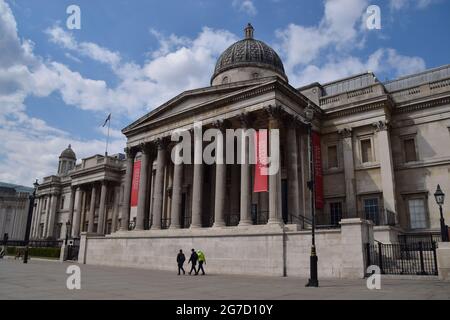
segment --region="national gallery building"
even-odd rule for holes
[[[57,175],[43,178],[38,189],[32,223],[32,239],[81,237],[78,260],[82,263],[172,270],[178,250],[202,249],[208,257],[208,270],[215,273],[308,276],[311,241],[312,206],[315,208],[317,254],[319,258],[319,277],[362,277],[365,263],[364,245],[375,240],[385,243],[397,243],[399,235],[440,233],[439,209],[433,195],[439,183],[444,192],[450,193],[450,65],[386,82],[379,81],[373,73],[368,72],[323,84],[316,82],[300,88],[290,86],[279,55],[264,42],[255,39],[253,26],[247,25],[243,39],[226,49],[217,61],[210,86],[183,92],[121,130],[127,139],[125,154],[89,157],[78,163],[75,153],[70,146],[61,153]],[[269,154],[280,153],[280,171],[267,177],[267,190],[255,190],[256,164],[176,164],[171,160],[174,143],[170,137],[175,130],[192,130],[194,124],[201,121],[204,129],[279,129],[280,144],[278,150],[269,150]],[[207,142],[193,135],[192,157],[201,157]],[[314,198],[310,188],[310,154],[314,154]],[[448,201],[443,205],[446,218],[450,222],[450,206]],[[311,131],[319,138],[315,146],[310,144]],[[217,141],[216,152],[224,152],[224,142]],[[246,158],[252,145],[242,149]]]

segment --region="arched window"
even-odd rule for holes
[[[228,76],[224,76],[226,77],[223,77],[222,82],[222,84],[226,84],[229,83],[229,79]]]
[[[253,79],[255,79],[259,78],[259,73],[253,73]]]

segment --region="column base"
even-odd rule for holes
[[[242,220],[244,221],[240,221],[238,225],[238,227],[245,226],[249,226],[253,225],[253,224],[251,220]]]
[[[280,219],[269,219],[267,223],[267,225],[278,225],[283,226],[284,224],[282,220]]]
[[[200,225],[194,225],[190,224],[192,225],[188,228],[191,229],[199,229],[203,227]]]
[[[177,229],[181,229],[181,225],[169,225],[171,226],[167,229],[172,230]]]
[[[149,229],[152,230],[162,230],[161,226],[153,226]]]
[[[226,227],[226,226],[225,222],[215,222],[212,227],[213,228],[219,228]]]

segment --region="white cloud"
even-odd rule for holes
[[[418,9],[424,9],[428,7],[430,5],[437,2],[436,0],[390,0],[389,5],[392,11],[393,10],[400,10],[405,9],[409,7],[414,7]]]
[[[232,5],[232,6],[238,10],[238,11],[243,12],[251,16],[255,16],[257,14],[257,10],[252,0],[233,0]]]
[[[306,27],[290,23],[285,29],[276,31],[278,43],[274,45],[284,58],[286,71],[292,85],[298,86],[317,81],[323,83],[370,70],[376,73],[387,73],[394,76],[399,76],[420,71],[425,69],[425,61],[419,57],[410,57],[402,55],[392,48],[381,48],[370,55],[366,61],[351,54],[362,48],[365,42],[366,32],[361,26],[366,8],[370,3],[366,0],[326,0],[324,14],[318,25]]]
[[[120,54],[91,42],[78,42],[72,34],[57,26],[50,28],[46,32],[50,40],[62,48],[68,58],[78,62],[80,56],[108,65],[120,81],[116,87],[109,87],[105,81],[89,79],[60,62],[46,60],[34,54],[33,49],[34,45],[31,41],[19,38],[15,19],[9,6],[4,0],[0,0],[0,81],[0,134],[2,138],[0,142],[0,180],[29,185],[34,178],[55,173],[59,153],[71,142],[79,158],[104,152],[104,139],[85,140],[78,137],[71,136],[66,132],[50,126],[41,119],[31,117],[26,114],[25,99],[30,96],[45,97],[53,93],[58,93],[66,104],[85,110],[97,112],[112,111],[115,116],[126,116],[133,119],[147,112],[176,95],[185,90],[208,85],[217,56],[237,38],[228,31],[205,28],[194,38],[183,38],[173,35],[166,37],[160,33],[154,32],[158,37],[160,48],[153,53],[148,54],[149,60],[142,65],[131,62],[124,62]],[[118,129],[112,128],[110,153],[122,151],[126,140]],[[99,129],[100,135],[105,133]]]

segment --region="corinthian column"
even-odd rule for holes
[[[93,233],[94,232],[94,228],[95,210],[95,206],[96,190],[96,186],[94,183],[92,187],[91,197],[89,214],[88,231],[89,233]]]
[[[380,121],[375,124],[378,140],[380,164],[382,184],[383,196],[384,209],[388,210],[395,213],[395,222],[398,223],[398,220],[396,208],[395,190],[394,175],[392,155],[392,150],[390,145],[389,126],[387,122],[383,121]]]
[[[250,146],[249,142],[250,136],[247,137],[246,130],[250,129],[250,119],[248,114],[240,116],[241,123],[244,130],[241,140],[241,151],[242,163],[240,164],[241,168],[241,183],[240,206],[240,219],[239,226],[246,226],[252,224],[251,217],[251,175],[250,171],[251,169],[249,153],[249,148],[254,146]]]
[[[130,209],[130,204],[132,184],[133,171],[134,167],[134,161],[135,153],[133,149],[126,148],[125,151],[127,155],[126,162],[126,175],[124,185],[124,196],[121,214],[121,222],[120,231],[124,231],[128,230],[129,219]]]
[[[223,122],[221,122],[216,124],[216,128],[219,129],[216,139],[216,162],[215,195],[215,212],[214,223],[213,227],[221,227],[225,226],[224,214],[226,187],[226,164],[225,160],[224,135],[225,128]]]
[[[298,216],[300,213],[300,207],[299,200],[300,196],[299,189],[298,164],[298,148],[296,128],[297,123],[295,118],[287,119],[286,139],[287,157],[287,167],[288,189],[288,213],[293,216]]]
[[[101,188],[100,200],[99,215],[98,221],[97,234],[102,235],[106,234],[105,233],[105,229],[106,211],[106,201],[107,189],[107,185],[106,181],[102,181]]]
[[[181,163],[180,150],[180,144],[177,144],[174,148],[174,155],[175,157],[174,162],[173,180],[172,195],[171,218],[170,229],[179,229],[181,226],[180,219],[182,206],[182,190],[183,168],[183,163]]]
[[[157,166],[155,180],[155,190],[154,195],[152,215],[153,215],[151,229],[161,229],[161,223],[163,204],[163,198],[164,176],[166,157],[165,142],[162,140],[158,140],[157,143],[158,152],[157,153]]]
[[[202,224],[201,218],[202,214],[202,199],[203,177],[203,143],[201,127],[194,130],[194,164],[193,181],[192,204],[192,215],[191,228],[201,228]]]
[[[281,162],[278,167],[279,167],[277,172],[273,174],[269,175],[269,215],[268,224],[282,224],[281,214],[282,215],[281,182]],[[278,159],[279,163],[280,162],[280,147],[279,143],[274,145],[272,142],[273,135],[272,130],[279,130],[279,119],[281,115],[281,111],[279,107],[270,107],[266,109],[269,116],[269,141],[270,145],[269,148],[271,161],[275,155]]]
[[[82,187],[78,186],[75,193],[75,204],[73,220],[72,225],[72,237],[74,238],[78,238],[80,234],[81,213],[82,209],[82,199],[81,188]]]
[[[135,231],[144,230],[144,224],[146,204],[147,196],[148,178],[149,156],[149,151],[146,145],[142,144],[140,148],[141,156],[141,167],[139,185],[138,204],[137,211],[136,224]]]

